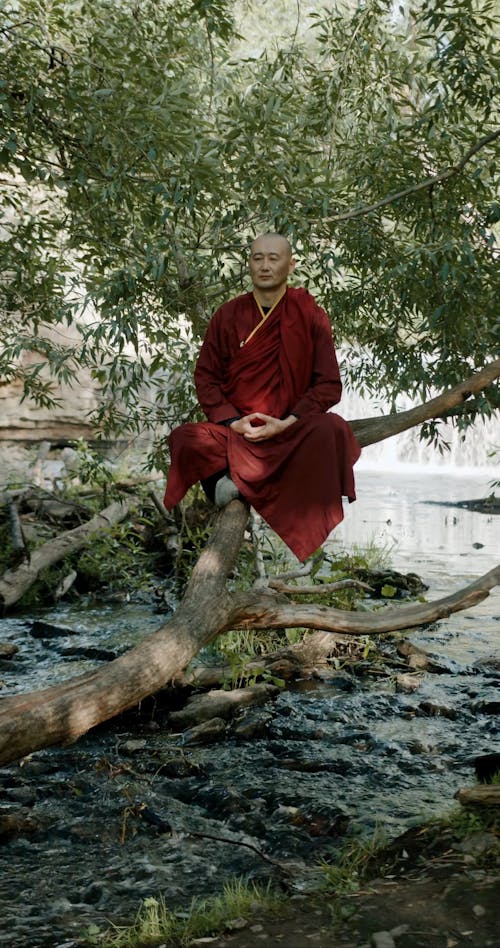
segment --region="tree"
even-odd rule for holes
[[[2,376],[24,375],[26,394],[50,401],[52,391],[39,372],[45,362],[53,375],[70,380],[77,365],[89,366],[103,393],[97,420],[106,434],[176,422],[196,411],[190,379],[192,356],[212,308],[244,284],[242,252],[250,234],[269,227],[288,232],[301,255],[299,279],[309,285],[332,316],[337,341],[350,345],[346,371],[357,391],[428,396],[430,389],[454,385],[484,364],[498,346],[494,230],[498,217],[492,163],[498,132],[493,104],[498,72],[493,5],[487,2],[429,3],[398,8],[379,0],[341,12],[335,7],[313,14],[310,32],[247,62],[226,0],[87,2],[8,0],[2,4],[2,102],[5,119],[0,154],[3,187]],[[59,347],[43,338],[43,325],[79,322],[82,340],[75,347]],[[464,425],[479,412],[490,413],[498,404],[498,392],[492,387],[460,411],[458,422]],[[40,360],[23,369],[18,356],[30,349]]]
[[[397,8],[382,0],[371,0],[346,13],[331,9],[315,14],[314,36],[247,62],[230,54],[237,37],[226,0],[122,1],[4,0],[1,30],[3,78],[0,93],[6,119],[1,152],[3,193],[2,372],[5,378],[24,372],[26,394],[50,401],[51,390],[39,377],[43,361],[56,376],[70,378],[76,366],[89,366],[103,390],[97,419],[106,434],[177,421],[196,411],[190,384],[190,358],[213,307],[244,284],[242,252],[251,233],[271,228],[287,232],[302,256],[300,275],[332,315],[337,341],[351,344],[348,372],[358,390],[426,397],[430,388],[456,388],[436,404],[402,421],[397,415],[356,428],[363,444],[457,409],[461,424],[498,406],[498,361],[487,364],[497,351],[494,228],[499,216],[493,188],[492,152],[500,133],[493,107],[498,70],[492,4],[471,0]],[[321,612],[314,617],[255,590],[230,601],[223,585],[243,535],[247,511],[235,500],[221,516],[213,541],[195,568],[181,608],[169,624],[107,669],[43,693],[6,699],[0,717],[0,761],[59,740],[68,740],[133,703],[181,670],[198,649],[225,628],[262,622],[339,628],[344,619]],[[408,627],[476,602],[499,581],[497,569],[463,593],[388,620],[390,628]],[[81,343],[63,350],[43,339],[42,327],[80,321]],[[40,352],[40,363],[24,370],[17,360],[23,351]],[[151,403],[138,398],[147,382]]]

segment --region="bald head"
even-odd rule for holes
[[[287,238],[282,235],[274,233],[267,233],[256,238],[251,244],[249,260],[249,270],[253,285],[254,293],[261,305],[273,305],[274,301],[282,295],[286,288],[288,277],[295,267],[295,262],[292,256],[292,248]]]
[[[293,253],[291,244],[285,236],[275,232],[268,232],[255,238],[250,247],[250,253],[252,254],[256,245],[270,247],[272,243],[276,247],[278,247],[286,252],[289,258],[291,258]]]

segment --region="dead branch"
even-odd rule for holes
[[[224,629],[275,628],[303,627],[333,632],[340,632],[350,635],[372,635],[412,628],[446,618],[451,614],[475,606],[489,595],[490,590],[500,583],[500,565],[476,581],[458,592],[434,602],[405,605],[371,613],[366,612],[360,613],[341,610],[315,604],[299,604],[263,591],[252,591],[235,594],[228,624]]]
[[[489,785],[479,785],[468,788],[463,788],[457,791],[455,797],[461,805],[466,806],[470,805],[479,806],[500,806],[500,785]]]
[[[133,498],[125,502],[115,502],[100,513],[94,516],[90,521],[64,533],[45,543],[31,554],[29,561],[21,563],[17,568],[6,571],[0,581],[0,599],[6,607],[12,605],[17,602],[36,580],[42,571],[58,562],[68,555],[82,548],[95,533],[124,519],[127,515],[133,503]]]
[[[363,591],[374,592],[373,587],[363,582],[353,579],[345,579],[334,582],[327,582],[310,585],[289,586],[277,578],[269,580],[268,584],[270,588],[284,594],[297,595],[325,595],[348,588],[355,588]]]
[[[300,626],[365,635],[407,628],[440,618],[460,609],[468,608],[485,598],[500,579],[500,567],[453,596],[420,606],[405,606],[375,614],[345,612],[318,606],[302,606],[289,602],[278,593],[252,591],[234,596],[227,592],[226,579],[234,564],[243,539],[248,513],[246,505],[235,499],[219,514],[210,541],[198,560],[179,608],[170,621],[123,656],[89,673],[45,690],[5,698],[0,704],[0,766],[35,750],[55,744],[71,742],[92,727],[135,705],[180,675],[199,650],[223,631],[233,628],[254,628]]]

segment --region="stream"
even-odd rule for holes
[[[0,852],[0,945],[22,948],[64,948],[81,944],[90,925],[105,929],[110,921],[129,924],[144,897],[163,895],[170,909],[186,907],[193,897],[219,893],[225,880],[234,877],[280,881],[280,872],[254,851],[295,866],[292,883],[299,891],[318,884],[318,863],[331,861],[347,836],[383,832],[389,837],[451,809],[455,790],[474,782],[474,757],[499,751],[500,597],[498,590],[476,608],[410,634],[409,639],[433,655],[440,673],[424,673],[416,690],[406,693],[396,689],[395,675],[370,673],[367,662],[358,670],[340,668],[323,681],[299,681],[265,705],[245,711],[228,729],[225,738],[208,746],[191,745],[188,734],[174,734],[168,724],[168,708],[161,696],[86,735],[75,746],[39,752],[0,772],[0,815],[14,814],[20,824],[16,832],[6,833]],[[499,518],[459,507],[459,502],[491,494],[491,474],[480,470],[460,475],[443,468],[406,468],[385,472],[365,465],[357,473],[358,501],[346,509],[346,518],[326,547],[331,552],[384,548],[395,570],[418,573],[428,586],[427,598],[435,599],[459,589],[498,564]],[[133,645],[163,622],[148,603],[94,603],[64,603],[39,615],[18,615],[1,620],[2,641],[15,643],[20,650],[13,660],[0,662],[2,694],[45,687],[86,670]],[[44,622],[69,630],[52,636]]]

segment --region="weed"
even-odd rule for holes
[[[194,899],[186,912],[173,912],[167,906],[163,896],[147,898],[143,903],[132,925],[125,927],[115,926],[103,933],[94,926],[87,930],[85,942],[89,945],[99,945],[105,948],[150,948],[161,945],[182,947],[190,945],[194,939],[221,933],[225,930],[232,919],[253,916],[255,909],[277,912],[280,906],[280,899],[270,888],[246,883],[240,880],[233,880],[225,885],[222,895],[201,899]]]

